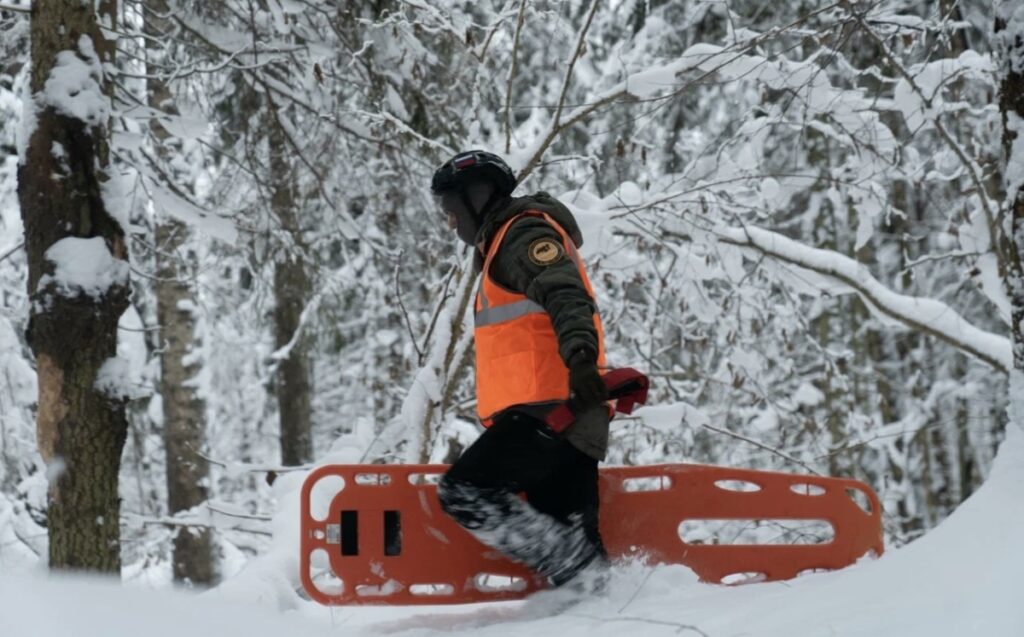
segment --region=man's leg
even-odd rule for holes
[[[588,540],[597,547],[600,554],[606,555],[599,529],[599,491],[598,462],[567,443],[561,453],[561,457],[552,473],[539,483],[526,490],[527,501],[539,511],[547,514],[566,524],[575,519],[580,520]]]
[[[576,452],[567,442],[551,433],[538,421],[521,414],[511,413],[501,418],[464,452],[442,479],[439,488],[439,498],[444,511],[482,542],[523,563],[556,585],[564,584],[602,552],[599,541],[595,544],[590,522],[582,513],[552,508],[552,512],[565,514],[557,517],[540,511],[517,496],[521,492],[540,494],[550,491],[551,480],[567,457],[567,449]],[[596,462],[594,481],[596,502]],[[592,514],[596,519],[596,505]]]

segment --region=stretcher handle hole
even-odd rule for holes
[[[796,483],[790,485],[790,490],[794,493],[801,495],[812,496],[820,496],[826,494],[826,489],[823,487],[818,485],[807,483]]]
[[[720,583],[732,586],[736,586],[762,582],[767,581],[767,574],[760,572],[738,572],[725,575],[721,578]]]
[[[846,495],[851,498],[857,506],[869,515],[873,513],[873,509],[871,500],[865,492],[858,488],[846,487]]]
[[[439,472],[437,473],[412,473],[408,475],[408,480],[410,484],[418,486],[423,485],[437,485],[444,474]]]
[[[486,593],[511,592],[517,592],[526,590],[528,583],[525,578],[494,573],[478,573],[473,580],[475,588],[479,591]]]
[[[427,584],[412,584],[409,588],[410,593],[415,596],[448,596],[454,594],[454,586],[446,583],[429,583]]]
[[[668,476],[657,475],[659,476],[632,477],[626,478],[622,481],[623,490],[627,492],[647,492],[669,490],[672,485],[672,479]]]
[[[401,555],[402,549],[401,517],[400,511],[394,510],[389,510],[384,512],[384,550],[385,556],[397,556]]]
[[[316,522],[326,522],[330,514],[331,505],[333,500],[347,486],[343,477],[336,475],[326,475],[318,478],[309,491],[308,502],[310,515]]]
[[[684,543],[692,545],[734,545],[757,546],[790,545],[814,545],[829,544],[835,540],[835,529],[827,520],[813,519],[705,519],[687,519],[678,526],[679,536]]]
[[[358,541],[358,524],[359,512],[355,510],[343,510],[341,513],[341,552],[343,556],[355,556],[359,554]]]
[[[345,589],[343,581],[335,575],[331,569],[328,552],[323,549],[317,549],[310,553],[308,567],[309,581],[316,590],[323,595],[333,597],[342,595]]]
[[[355,483],[360,486],[386,486],[391,484],[392,480],[392,476],[387,473],[360,473],[355,475]]]
[[[761,491],[762,487],[758,484],[747,480],[729,479],[727,480],[718,480],[714,483],[717,488],[728,491],[736,492],[749,493]]]

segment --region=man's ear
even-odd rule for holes
[[[440,198],[442,207],[445,212],[450,215],[457,215],[465,213],[465,206],[461,197],[457,191],[447,191],[442,193]]]
[[[493,202],[497,189],[495,185],[488,180],[483,180],[469,184],[465,191],[470,205],[472,205],[473,211],[476,216],[481,216],[485,213],[488,206]]]

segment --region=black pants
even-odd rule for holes
[[[469,447],[442,478],[439,487],[439,498],[444,511],[481,541],[546,577],[556,586],[566,582],[596,558],[605,555],[598,528],[598,462],[548,430],[542,422],[522,413],[506,412]],[[519,496],[525,492],[525,503]]]

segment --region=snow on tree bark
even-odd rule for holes
[[[113,23],[117,2],[72,3],[55,0],[38,0],[33,3],[30,23],[32,70],[30,86],[36,121],[18,172],[18,191],[29,263],[28,292],[32,301],[28,340],[36,357],[39,385],[38,440],[41,453],[52,469],[48,499],[49,561],[51,568],[120,572],[118,472],[127,430],[124,400],[95,386],[104,361],[116,356],[118,319],[130,303],[124,230],[104,202],[102,191],[108,159],[108,127],[111,86],[102,66],[113,61],[114,46],[101,32],[100,19]],[[65,268],[80,275],[83,265],[105,275],[85,284],[82,280],[64,281],[56,274]],[[93,241],[102,240],[99,258],[85,265],[80,260],[96,257],[78,249]],[[57,243],[70,250],[51,251]]]

